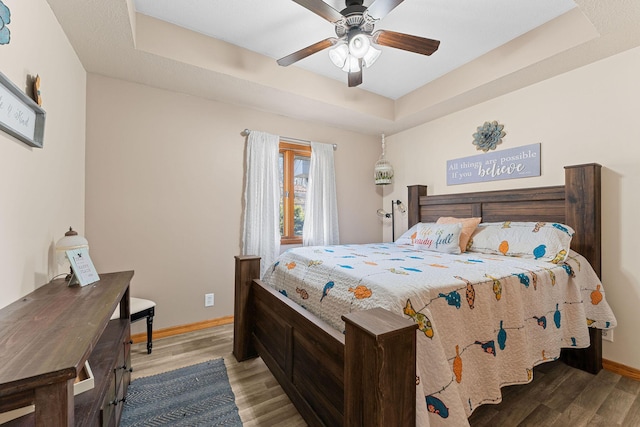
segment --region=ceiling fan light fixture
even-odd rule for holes
[[[373,65],[373,64],[378,58],[382,52],[380,49],[377,49],[372,46],[374,45],[370,45],[369,48],[363,58],[363,66],[365,67],[369,67]]]
[[[362,59],[367,53],[371,45],[371,43],[367,35],[362,33],[355,33],[354,35],[350,35],[348,45],[349,53],[359,59]]]
[[[364,6],[364,0],[343,0],[346,7],[340,12],[324,0],[294,0],[294,2],[304,7],[334,25],[336,37],[330,37],[315,43],[277,60],[278,65],[287,66],[325,49],[329,49],[329,57],[333,64],[344,71],[349,73],[348,80],[348,87],[355,87],[362,84],[362,68],[370,68],[380,55],[382,51],[372,45],[394,48],[429,56],[438,50],[441,41],[387,30],[374,30],[375,24],[404,1],[402,0],[368,0],[369,6]]]
[[[346,44],[341,43],[329,50],[329,56],[332,62],[335,66],[339,68],[343,68],[346,64],[347,60],[349,57],[349,50]]]
[[[342,70],[349,73],[362,71],[361,70],[359,62],[359,59],[352,55],[349,55]]]

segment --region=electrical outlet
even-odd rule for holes
[[[613,333],[614,333],[613,329],[610,329],[606,330],[602,330],[602,339],[607,341],[612,342],[614,341],[614,337]]]
[[[214,294],[212,293],[207,293],[209,294],[205,294],[205,307],[215,306],[214,305]]]

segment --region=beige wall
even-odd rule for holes
[[[599,62],[406,131],[389,139],[388,156],[396,168],[396,179],[393,189],[385,194],[384,207],[394,197],[405,198],[407,184],[427,184],[430,194],[440,194],[562,184],[564,179],[563,165],[597,162],[602,164],[603,278],[607,297],[617,317],[618,326],[615,330],[613,343],[604,342],[604,358],[640,369],[640,342],[636,330],[640,322],[640,265],[637,247],[640,235],[635,224],[640,206],[638,191],[640,187],[640,127],[638,123],[640,108],[640,47]],[[496,120],[505,125],[506,136],[498,150],[541,142],[542,177],[454,186],[446,186],[446,160],[479,154],[472,144],[472,134],[482,122]],[[407,229],[405,219],[401,230]]]
[[[56,19],[45,0],[32,0],[28,1],[6,0],[5,4],[11,9],[11,43],[0,46],[0,71],[21,89],[26,90],[28,77],[39,74],[42,80],[41,89],[46,117],[43,149],[32,148],[0,131],[0,269],[2,276],[0,307],[8,304],[45,283],[57,273],[58,267],[53,258],[53,245],[71,225],[82,234],[84,229],[85,118],[86,74]]]
[[[245,140],[239,133],[246,128],[292,137],[339,144],[335,157],[341,242],[346,243],[377,241],[382,237],[376,212],[381,197],[372,182],[373,168],[379,152],[370,148],[373,139],[356,134],[136,84],[89,74],[87,94],[87,144],[86,203],[87,237],[90,241],[92,257],[99,272],[135,269],[131,295],[150,298],[157,302],[156,325],[161,328],[217,318],[233,314],[234,255],[240,254],[240,246]],[[215,293],[215,307],[204,308],[204,293]],[[133,325],[140,332],[143,326]]]

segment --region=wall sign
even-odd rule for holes
[[[504,150],[457,159],[447,161],[447,185],[452,185],[491,181],[529,177],[540,176],[540,143]]]
[[[43,144],[43,140],[45,117],[45,111],[8,79],[4,74],[0,73],[0,130],[5,132],[33,147],[42,148]]]

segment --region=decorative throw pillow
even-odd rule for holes
[[[460,235],[462,228],[462,223],[446,224],[420,223],[417,229],[417,234],[414,240],[413,244],[415,248],[422,249],[444,253],[460,254]]]
[[[450,217],[441,217],[437,220],[437,224],[443,224],[462,223],[462,229],[460,235],[460,248],[461,252],[465,252],[467,249],[468,243],[473,233],[481,221],[481,217],[462,218]]]
[[[413,240],[415,237],[419,223],[413,226],[399,237],[395,242],[397,244],[413,245]]]
[[[508,221],[499,223],[483,223],[479,224],[471,239],[469,251],[539,259],[556,263],[564,262],[569,252],[571,240],[575,232],[572,228],[564,224],[539,222],[515,222]]]

